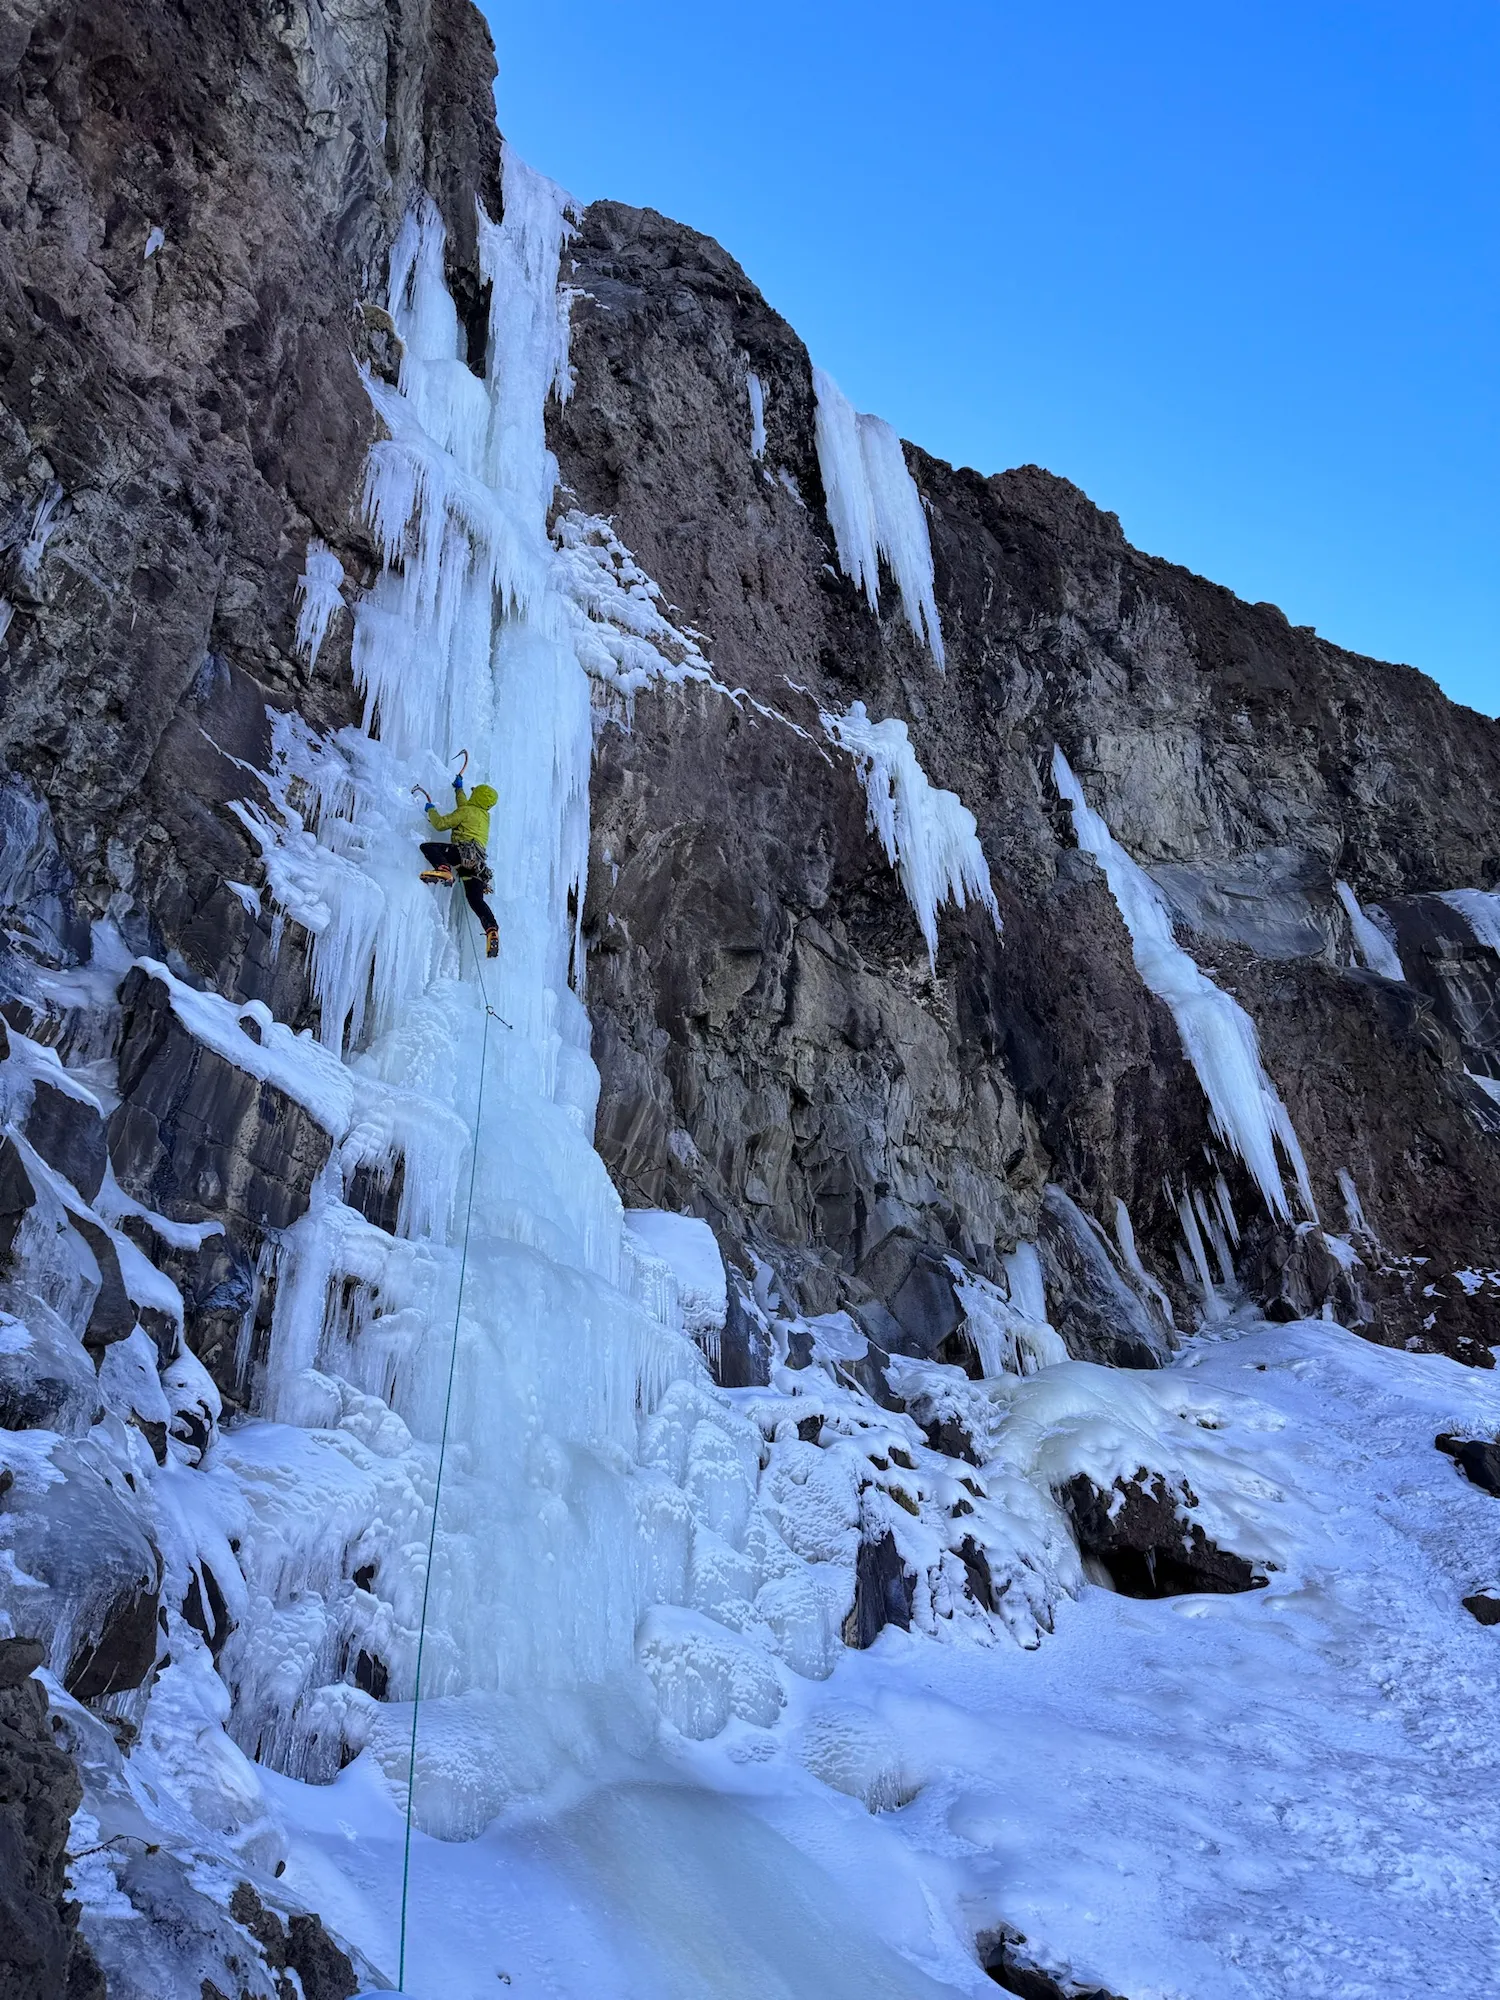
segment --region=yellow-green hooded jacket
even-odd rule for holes
[[[498,802],[498,793],[489,784],[480,784],[465,798],[461,793],[452,813],[440,814],[435,806],[429,806],[427,813],[430,824],[438,831],[452,831],[458,841],[474,842],[487,848],[489,828],[489,809]]]

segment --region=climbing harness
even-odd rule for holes
[[[427,1546],[415,1668],[404,1835],[397,1987],[404,1990],[415,1777],[421,1683],[437,1526],[456,1375],[456,1363],[478,1161],[490,1020],[495,1020],[508,1029],[512,1026],[491,1005],[480,959],[470,938],[484,1009],[478,1085],[476,1094],[470,1177],[466,1201],[460,1266],[444,1406],[436,1468],[431,1524]]]

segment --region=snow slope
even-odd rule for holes
[[[1494,1991],[1500,1939],[1495,1893],[1500,1837],[1500,1634],[1475,1624],[1460,1598],[1500,1579],[1500,1503],[1467,1483],[1431,1443],[1438,1430],[1500,1427],[1500,1384],[1439,1357],[1395,1355],[1323,1321],[1280,1327],[1250,1321],[1194,1340],[1160,1380],[1221,1419],[1204,1448],[1244,1456],[1258,1472],[1283,1564],[1260,1593],[1137,1601],[1088,1585],[1037,1648],[946,1646],[890,1629],[767,1730],[742,1729],[707,1744],[666,1737],[658,1755],[550,1814],[518,1815],[464,1848],[418,1841],[415,1993],[459,2000],[494,1992],[501,1971],[517,1995],[627,1999],[994,1992],[962,1951],[967,1934],[1005,1922],[1057,1973],[1140,2000],[1453,2000]],[[361,1763],[324,1789],[279,1786],[276,1801],[295,1826],[289,1879],[383,1962],[387,1954],[400,1825]],[[901,1766],[910,1802],[876,1815],[806,1769],[807,1743],[818,1731]]]

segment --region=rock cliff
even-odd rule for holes
[[[1074,1358],[1149,1371],[1206,1316],[1249,1303],[1276,1319],[1335,1318],[1377,1343],[1490,1368],[1500,1332],[1500,724],[1453,706],[1417,671],[1362,658],[1127,543],[1115,518],[1036,466],[985,476],[904,447],[929,532],[943,662],[913,629],[889,565],[875,607],[847,573],[832,523],[810,356],[722,248],[655,213],[596,203],[565,245],[573,387],[546,420],[560,472],[552,525],[652,580],[686,672],[595,683],[590,848],[579,966],[601,1081],[594,1140],[624,1204],[706,1220],[729,1271],[716,1380],[759,1388],[853,1324],[840,1381],[880,1420],[913,1418],[951,1483],[981,1462],[971,1420],[889,1371],[891,1357],[993,1374],[977,1286],[1019,1308],[1015,1256],[1035,1244],[1046,1319]],[[151,1699],[176,1654],[203,1658],[203,1732],[230,1713],[214,1664],[251,1610],[239,1532],[190,1542],[177,1500],[151,1514],[140,1495],[226,1475],[222,1441],[261,1422],[287,1235],[322,1201],[395,1242],[412,1166],[361,1153],[290,1064],[320,1021],[313,920],[295,921],[265,862],[277,723],[298,717],[318,742],[361,720],[351,613],[386,561],[364,504],[375,385],[399,380],[404,355],[384,276],[403,218],[426,201],[443,222],[464,367],[483,377],[491,317],[475,211],[503,212],[488,36],[467,0],[166,8],[135,0],[2,0],[0,26],[0,858],[3,1147],[0,1151],[0,1516],[8,1562],[48,1586],[46,1606],[7,1585],[0,1704],[6,1994],[236,1992],[344,1998],[368,1968],[277,1884],[268,1826],[211,1802],[251,1784],[230,1757],[166,1838],[139,1819],[132,1753],[166,1729]],[[1213,1112],[1173,1011],[1143,977],[1121,906],[1055,779],[1054,748],[1170,915],[1178,944],[1255,1025],[1265,1074],[1306,1156],[1308,1198],[1272,1203]],[[904,727],[922,774],[972,813],[994,899],[941,910],[933,955],[908,886],[871,829],[866,777],[838,734],[853,705]],[[868,1504],[850,1543],[849,1646],[913,1619],[917,1571]],[[1106,1548],[1104,1494],[1078,1478],[1058,1489],[1083,1560],[1155,1566],[1179,1502],[1128,1489],[1146,1539]],[[370,1639],[321,1660],[349,1702],[321,1738],[325,1776],[361,1748],[348,1716],[384,1706],[390,1669]],[[1004,1594],[978,1541],[962,1541],[953,1588],[991,1616]],[[1193,1526],[1194,1572],[1241,1590],[1251,1566]],[[399,1620],[365,1560],[336,1585],[370,1622]],[[834,1434],[821,1406],[781,1443],[805,1455]],[[73,1831],[85,1935],[63,1881],[63,1828]],[[245,1771],[265,1745],[231,1719]]]

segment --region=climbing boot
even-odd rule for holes
[[[454,879],[452,867],[442,866],[423,870],[419,878],[424,884],[452,886]]]
[[[486,931],[486,958],[495,960],[499,955],[499,937],[498,928],[492,927]]]

